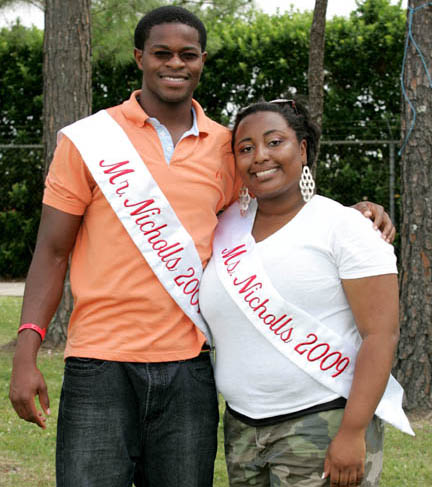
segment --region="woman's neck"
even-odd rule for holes
[[[292,220],[305,204],[304,200],[301,196],[294,198],[271,198],[258,199],[258,207],[252,232],[252,234],[257,242],[263,240],[274,233]]]
[[[257,198],[258,206],[257,212],[261,214],[262,217],[267,218],[291,218],[296,215],[304,205],[305,203],[300,193],[288,196],[283,195],[272,198]]]

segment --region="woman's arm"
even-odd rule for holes
[[[386,387],[392,367],[393,358],[399,335],[398,314],[399,313],[397,276],[392,274],[357,279],[346,279],[342,281],[345,292],[363,341],[357,356],[352,386],[340,428],[328,449],[324,466],[324,476],[330,475],[331,486],[359,485],[364,474],[365,450],[365,432]]]

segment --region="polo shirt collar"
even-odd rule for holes
[[[144,126],[146,122],[150,117],[143,109],[136,98],[141,92],[141,90],[132,91],[130,98],[121,105],[122,112],[126,118],[136,125],[140,127]],[[197,125],[199,133],[208,134],[210,131],[210,126],[211,122],[205,114],[201,106],[196,100],[192,100],[192,105],[194,109],[195,113],[193,126]]]

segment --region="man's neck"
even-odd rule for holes
[[[186,100],[180,103],[172,103],[156,102],[153,100],[145,97],[142,93],[139,96],[139,102],[146,114],[157,119],[162,124],[166,127],[175,140],[174,134],[181,132],[181,134],[190,129],[193,123],[192,106],[192,99]]]

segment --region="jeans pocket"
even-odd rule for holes
[[[198,359],[193,359],[186,362],[188,370],[194,379],[200,382],[208,384],[215,384],[214,376],[213,372],[213,368],[208,354],[203,357]]]
[[[109,362],[103,360],[90,358],[72,357],[67,357],[65,364],[65,372],[72,375],[81,376],[93,376],[103,372],[108,364]]]

